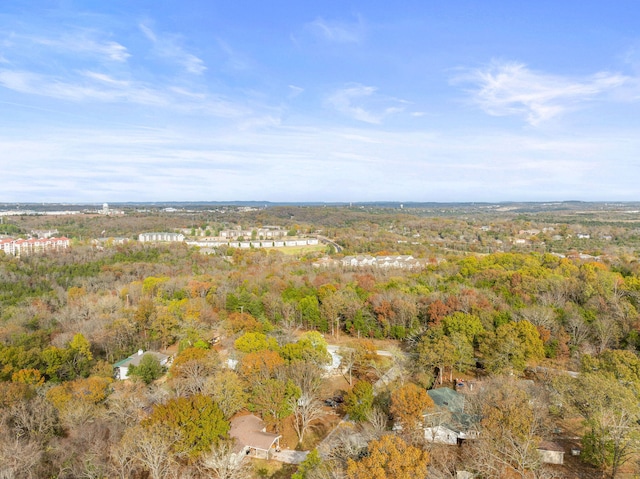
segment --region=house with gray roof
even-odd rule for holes
[[[465,396],[452,389],[444,387],[426,391],[435,404],[435,412],[429,412],[424,415],[424,425],[425,439],[430,442],[446,444],[456,444],[463,440],[472,439],[478,437],[478,430],[477,426],[479,422],[479,417],[464,412],[465,402]]]
[[[170,356],[157,352],[150,351],[144,352],[141,348],[137,353],[117,362],[113,365],[115,378],[123,380],[128,378],[129,366],[139,366],[140,363],[143,357],[147,355],[151,355],[157,359],[161,366],[166,366]]]

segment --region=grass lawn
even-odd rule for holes
[[[299,255],[316,252],[322,252],[326,251],[327,246],[322,244],[317,245],[297,246],[269,248],[269,250],[276,250],[288,255]]]

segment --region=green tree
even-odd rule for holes
[[[615,478],[623,464],[640,449],[640,407],[637,397],[629,386],[609,375],[598,372],[582,373],[577,379],[563,378],[564,398],[583,418],[586,431],[582,439],[583,445],[583,457],[590,463],[607,471],[610,478]]]
[[[624,384],[632,390],[636,396],[640,397],[640,359],[637,354],[631,351],[619,350],[607,350],[596,356],[588,355],[583,355],[581,359],[581,371],[586,374],[593,373],[598,373],[615,379]]]
[[[450,337],[450,339],[455,351],[454,358],[454,367],[461,372],[465,372],[471,367],[475,366],[474,350],[472,345],[467,341],[466,337],[458,333],[453,333]]]
[[[310,328],[316,328],[323,332],[328,332],[328,323],[325,318],[321,315],[320,306],[317,296],[313,295],[303,297],[298,303],[298,308],[303,324]]]
[[[322,459],[316,448],[315,450],[314,448],[300,464],[297,471],[291,476],[291,479],[311,479],[312,472],[319,468],[322,463]]]
[[[443,375],[446,368],[449,368],[451,377],[453,374],[453,367],[456,362],[458,357],[456,348],[454,344],[448,336],[434,334],[436,335],[425,335],[420,342],[417,349],[418,357],[416,365],[420,370],[425,371],[429,374],[438,368],[438,377],[441,385],[443,381]]]
[[[166,350],[166,348],[176,340],[179,327],[179,321],[175,314],[167,307],[158,307],[155,315],[154,315],[150,325],[152,339],[160,341],[162,349]]]
[[[90,373],[93,359],[93,355],[91,351],[91,343],[81,334],[78,332],[68,344],[70,366],[75,376],[87,377]]]
[[[358,422],[366,420],[368,415],[372,410],[374,397],[372,384],[366,381],[357,381],[345,398],[345,409],[350,418]]]
[[[498,327],[494,333],[486,333],[480,342],[480,348],[486,367],[489,371],[497,373],[504,372],[512,372],[519,373],[523,372],[527,364],[541,360],[544,356],[544,345],[536,328],[528,321],[506,323]]]
[[[455,333],[458,333],[464,336],[470,344],[475,344],[479,336],[485,331],[480,318],[474,315],[458,312],[456,312],[451,315],[444,317],[442,321],[443,330],[446,335],[450,336]]]
[[[43,351],[41,355],[44,366],[44,374],[51,380],[55,382],[59,382],[66,379],[71,379],[70,368],[68,368],[70,351],[64,348],[59,348],[54,346],[50,346]]]
[[[160,362],[154,355],[148,353],[143,355],[138,365],[131,365],[128,369],[128,376],[132,376],[138,378],[147,384],[148,384],[162,376],[164,369],[161,365]]]
[[[210,449],[212,445],[216,445],[227,436],[230,427],[221,410],[212,398],[199,394],[188,397],[180,397],[171,399],[165,403],[155,407],[149,417],[142,421],[143,427],[152,430],[158,426],[169,429],[175,433],[177,438],[172,447],[173,452],[179,456],[184,456],[193,460]]]
[[[234,341],[234,347],[239,351],[245,353],[253,353],[266,350],[277,351],[279,350],[277,340],[272,337],[268,337],[264,334],[259,332],[247,332]]]
[[[281,353],[284,359],[289,362],[298,361],[303,361],[310,362],[316,365],[321,366],[329,363],[331,359],[327,349],[327,343],[318,332],[307,332],[295,343],[289,343],[284,345],[281,349]]]

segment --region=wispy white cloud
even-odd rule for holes
[[[155,52],[162,58],[169,59],[176,62],[180,65],[188,72],[192,74],[199,75],[203,74],[207,69],[203,60],[196,56],[186,51],[180,44],[179,37],[172,35],[157,35],[148,25],[140,24],[139,27],[145,36],[153,43]]]
[[[365,24],[362,17],[358,16],[355,21],[349,22],[333,20],[329,20],[319,17],[310,23],[306,24],[305,28],[314,35],[326,41],[338,43],[360,43],[364,40],[366,31]]]
[[[354,84],[345,88],[335,91],[327,97],[326,104],[343,114],[357,120],[372,124],[380,124],[388,116],[403,111],[405,101],[393,98],[389,98],[377,94],[377,87]]]
[[[95,100],[105,102],[125,101],[145,105],[168,105],[168,99],[160,92],[141,85],[132,85],[128,82],[116,80],[106,75],[93,72],[81,72],[78,78],[72,80],[58,78],[53,76],[24,71],[0,70],[0,86],[22,93],[67,100],[76,101]],[[79,80],[84,77],[85,81]]]
[[[100,38],[100,33],[92,30],[78,29],[62,34],[53,34],[49,37],[40,35],[16,34],[12,33],[11,38],[11,42],[14,46],[19,45],[22,49],[25,45],[40,46],[44,46],[51,50],[63,53],[70,53],[94,56],[111,61],[118,62],[126,62],[131,55],[126,47],[120,43],[110,40],[105,40]]]
[[[131,82],[127,80],[119,80],[113,77],[103,73],[91,71],[84,71],[80,73],[90,79],[96,80],[103,83],[116,87],[123,88],[127,88],[131,86]]]
[[[294,98],[298,96],[304,92],[304,88],[293,85],[288,85],[289,91],[289,98]]]
[[[93,51],[101,53],[111,60],[120,62],[124,62],[131,56],[128,52],[126,47],[116,42],[111,41],[104,43],[90,43],[85,46],[86,50]]]
[[[73,76],[64,78],[27,71],[0,70],[0,86],[21,93],[75,102],[123,103],[158,108],[172,112],[191,113],[223,118],[246,118],[254,115],[252,109],[221,97],[203,92],[191,91],[182,87],[170,86],[151,86],[147,83],[120,79],[99,72],[89,71],[79,71]]]
[[[493,62],[490,66],[456,78],[453,82],[471,82],[477,84],[477,89],[472,90],[473,99],[486,113],[496,116],[518,115],[524,117],[528,123],[534,126],[558,116],[579,105],[617,88],[628,82],[630,78],[617,73],[602,72],[582,78],[573,78],[536,72],[531,70],[523,63],[511,62]]]
[[[250,69],[251,61],[233,48],[225,41],[219,38],[217,42],[220,49],[226,57],[225,66],[226,68],[231,70],[242,71]]]

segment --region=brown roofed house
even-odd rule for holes
[[[273,451],[279,449],[279,442],[281,435],[267,433],[264,421],[253,414],[237,416],[231,420],[230,436],[235,440],[234,452],[237,453],[251,454],[257,457],[268,459]]]

